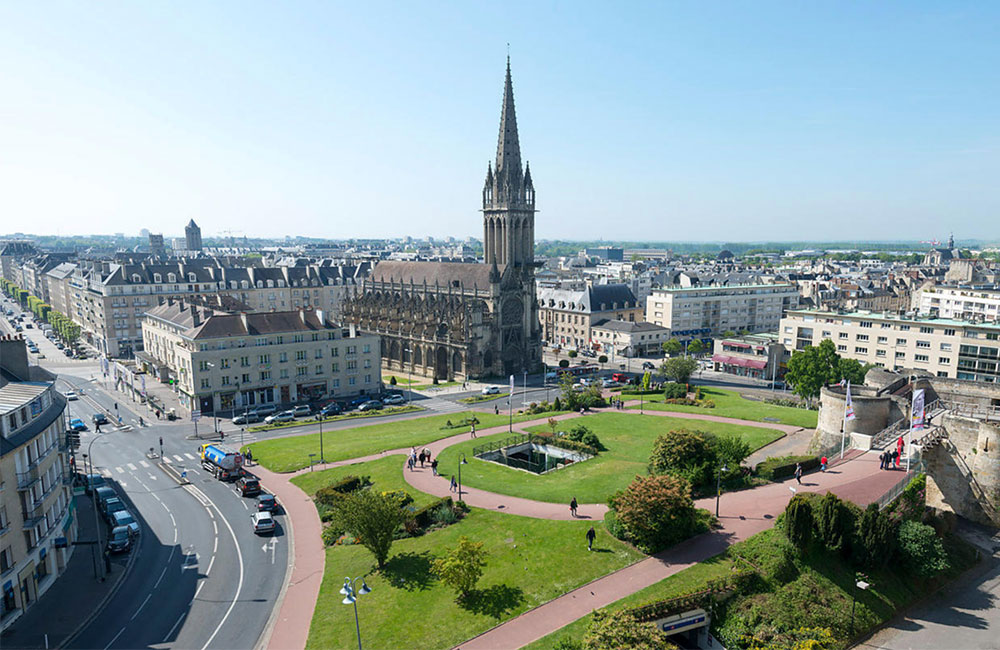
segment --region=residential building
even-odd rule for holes
[[[788,283],[771,284],[750,284],[711,286],[673,287],[654,289],[646,302],[645,320],[670,329],[676,337],[682,332],[693,332],[690,336],[701,336],[716,335],[729,331],[753,333],[776,330],[784,311],[798,307],[799,293],[796,285]]]
[[[671,338],[670,330],[657,325],[641,321],[609,320],[602,320],[594,323],[591,329],[593,343],[600,346],[600,352],[610,357],[615,356],[631,357],[642,356],[662,356],[662,344]]]
[[[784,375],[785,364],[788,354],[777,333],[762,333],[743,336],[721,337],[714,340],[712,363],[715,371],[740,376],[769,380],[780,378]]]
[[[156,234],[150,233],[148,236],[151,253],[151,257],[161,259],[166,257],[166,251],[163,234]]]
[[[378,336],[358,334],[354,327],[344,327],[331,323],[322,311],[304,308],[260,313],[231,313],[191,305],[182,300],[168,299],[166,303],[148,309],[142,324],[144,350],[138,356],[147,371],[162,383],[172,379],[182,407],[205,414],[269,404],[284,404],[379,393],[381,389],[380,346]]]
[[[994,322],[1000,321],[1000,288],[992,286],[926,285],[920,289],[917,301],[919,312],[928,315],[951,319]]]
[[[998,368],[1000,349],[1000,324],[928,317],[870,312],[839,312],[816,310],[792,310],[782,319],[779,334],[786,349],[799,350],[818,344],[824,339],[833,340],[841,356],[896,371],[915,369],[940,377],[995,383],[1000,375]]]
[[[595,340],[592,328],[596,322],[612,321],[638,322],[642,320],[642,309],[637,299],[628,286],[621,284],[591,285],[581,290],[561,289],[539,289],[537,301],[543,339],[547,345],[565,347],[573,349],[600,349],[601,343]]]
[[[596,248],[586,248],[584,252],[586,256],[599,259],[603,261],[618,262],[622,262],[624,259],[624,249],[615,247],[598,247]]]
[[[66,450],[65,398],[54,389],[55,377],[36,366],[29,366],[24,339],[19,336],[0,337],[0,589],[3,593],[0,608],[0,630],[8,628],[49,589],[68,564],[76,540],[77,524],[70,485],[72,473]]]

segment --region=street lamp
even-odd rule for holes
[[[342,601],[342,604],[349,605],[353,605],[354,609],[359,650],[362,650],[362,646],[360,634],[360,630],[357,607],[357,596],[370,594],[371,590],[362,577],[357,577],[352,581],[349,577],[345,577],[344,585],[340,591],[345,597]],[[362,585],[360,589],[356,590],[356,583],[358,579],[362,580]]]
[[[856,575],[855,589],[852,596],[851,624],[850,626],[852,638],[855,632],[854,624],[855,608],[858,589],[863,591],[868,589],[870,585],[863,580],[857,579]]]
[[[724,463],[719,469],[717,473],[717,489],[716,512],[716,517],[719,518],[719,507],[721,495],[721,474],[729,470]]]
[[[93,483],[93,469],[92,448],[94,443],[99,439],[96,433],[88,445],[88,452],[82,456],[86,464],[89,458],[88,481],[94,513],[94,521],[97,540],[97,546],[95,553],[99,552],[102,546],[101,535],[101,528],[97,513],[97,501],[96,494]],[[95,578],[99,578],[103,581],[103,569],[97,569],[99,563],[95,562]]]
[[[467,464],[467,460],[466,456],[463,452],[461,455],[461,459],[458,466],[458,500],[462,502],[462,491],[461,468],[462,465]]]
[[[407,360],[407,405],[410,405],[412,401],[412,369],[413,363],[412,352],[412,348],[406,347],[404,350]]]

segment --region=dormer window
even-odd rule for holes
[[[283,288],[285,285],[284,281],[279,279],[277,282],[277,284],[279,288]]]
[[[131,277],[133,283],[140,283],[141,281],[141,277],[138,273],[133,273]]]
[[[260,280],[259,279],[256,283],[256,287],[259,288],[263,288],[263,282]]]
[[[175,283],[176,281],[176,274],[172,273],[168,273],[167,277],[169,283]]]
[[[244,289],[248,289],[249,287],[249,283],[247,280],[243,280],[242,282],[241,280],[241,288]]]
[[[153,278],[155,283],[161,283],[162,281],[162,277],[160,273],[154,273]]]
[[[188,276],[188,282],[193,283],[197,282],[197,277],[195,273],[193,272],[189,272],[187,278]]]
[[[274,283],[273,280],[269,280],[271,279],[267,280],[267,286],[268,288],[272,288],[274,287]]]
[[[235,280],[231,280],[230,283],[230,288],[232,289],[236,289],[237,287],[237,283]]]

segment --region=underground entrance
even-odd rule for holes
[[[542,475],[547,472],[590,459],[590,454],[558,447],[552,440],[540,436],[518,435],[476,446],[472,452],[475,457],[488,461]]]

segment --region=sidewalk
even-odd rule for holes
[[[111,556],[111,572],[102,583],[94,578],[93,545],[76,546],[65,570],[48,589],[0,638],[0,646],[6,650],[16,648],[46,648],[46,634],[49,648],[60,647],[98,614],[127,573],[127,564],[133,553]],[[76,496],[76,516],[79,523],[78,541],[90,541],[96,538],[93,506],[89,495]],[[99,549],[98,562],[103,563],[103,549]],[[102,539],[106,538],[106,530],[101,530]],[[103,527],[103,522],[97,524]]]

